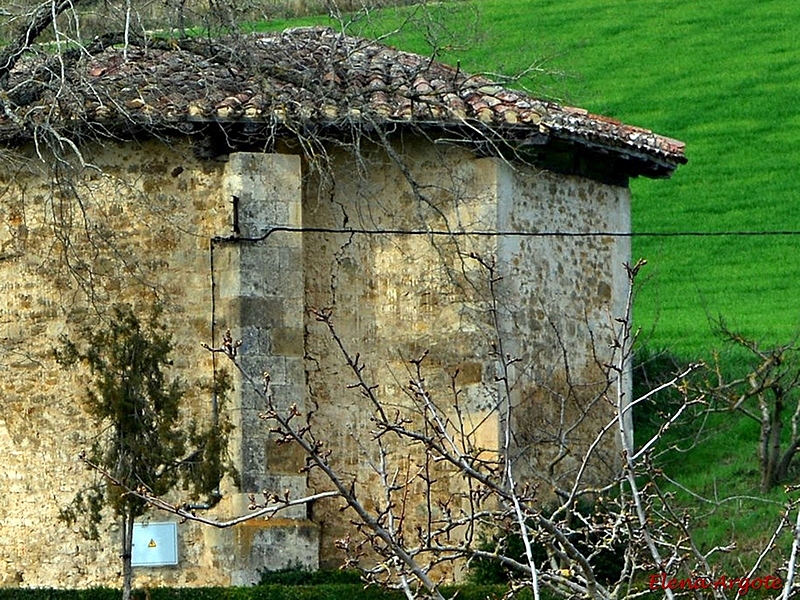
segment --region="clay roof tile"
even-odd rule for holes
[[[51,126],[69,129],[79,123],[85,128],[97,123],[97,132],[108,132],[115,122],[128,125],[175,126],[181,121],[254,119],[290,125],[289,132],[302,129],[293,120],[311,120],[336,126],[346,114],[353,123],[368,116],[372,127],[376,122],[396,120],[430,128],[446,129],[465,125],[472,134],[490,133],[511,142],[544,135],[549,140],[600,151],[654,166],[656,175],[667,175],[686,160],[684,143],[579,108],[563,106],[507,88],[484,77],[471,75],[423,56],[403,52],[371,40],[344,35],[329,28],[314,27],[216,40],[209,45],[197,40],[159,48],[129,48],[126,61],[120,48],[106,48],[89,57],[82,55],[70,62],[66,87],[42,58],[24,58],[13,71],[7,89],[11,91],[5,117],[0,122],[0,142],[18,141],[32,135],[37,123],[27,120],[47,107]],[[69,95],[69,118],[54,109]]]

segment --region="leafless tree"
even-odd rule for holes
[[[747,374],[741,375],[731,375],[727,372],[732,369],[717,356],[712,380],[706,386],[709,394],[713,395],[728,410],[740,413],[760,424],[760,433],[758,448],[761,476],[760,486],[763,493],[788,480],[793,460],[800,449],[800,377],[800,349],[794,341],[784,344],[765,346],[730,329],[722,320],[719,324],[720,335],[735,348],[746,351]],[[738,370],[735,364],[733,370]]]

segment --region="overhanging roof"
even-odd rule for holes
[[[403,52],[374,41],[344,35],[329,28],[313,27],[209,41],[198,40],[147,47],[91,46],[88,51],[71,51],[61,58],[42,54],[24,57],[11,73],[4,110],[0,111],[0,143],[13,144],[32,139],[38,133],[116,135],[121,130],[190,130],[203,123],[244,124],[285,135],[300,134],[314,128],[342,132],[396,124],[422,128],[431,133],[458,131],[462,140],[490,140],[536,156],[554,152],[571,152],[607,156],[624,175],[668,176],[686,160],[683,143],[579,109],[536,98],[419,55]]]

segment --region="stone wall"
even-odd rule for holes
[[[579,235],[588,232],[630,232],[630,190],[581,178],[551,175],[517,176],[505,166],[497,170],[498,224],[501,230],[536,232],[565,232],[578,235],[509,236],[498,239],[498,264],[501,328],[505,352],[518,361],[509,369],[513,385],[512,429],[518,457],[516,467],[520,481],[546,481],[545,489],[570,488],[583,458],[582,454],[613,416],[607,400],[615,401],[615,389],[609,389],[605,364],[610,362],[615,319],[624,316],[629,283],[625,264],[630,261],[630,238],[605,235]],[[616,429],[612,429],[596,454],[587,480],[606,481],[618,470],[618,446],[614,440]],[[628,392],[630,381],[622,383]]]
[[[4,457],[0,503],[0,583],[7,585],[73,587],[120,584],[119,529],[110,513],[101,525],[99,540],[84,540],[80,522],[70,528],[57,517],[78,492],[98,480],[78,461],[78,452],[90,446],[98,434],[81,407],[89,374],[62,370],[52,355],[61,335],[77,339],[84,325],[104,321],[112,304],[123,301],[144,312],[155,302],[163,304],[165,321],[173,337],[174,375],[185,381],[187,415],[207,425],[214,417],[214,399],[208,389],[215,368],[233,370],[199,344],[218,345],[227,326],[243,339],[244,366],[270,367],[280,388],[303,385],[302,344],[302,278],[281,268],[294,252],[299,264],[299,236],[263,245],[225,243],[222,238],[251,235],[259,226],[300,222],[300,163],[297,157],[274,157],[270,168],[252,167],[235,157],[228,161],[197,161],[188,142],[151,143],[84,148],[84,156],[93,166],[73,172],[50,170],[31,150],[25,163],[10,163],[2,173],[1,209],[3,249],[0,272],[4,295],[0,326],[3,407],[0,411],[0,449]],[[258,580],[260,571],[302,564],[315,569],[318,559],[318,527],[307,521],[302,506],[275,519],[219,531],[189,523],[178,524],[179,566],[135,569],[137,585],[217,585],[250,584]],[[203,515],[224,520],[247,512],[248,492],[292,490],[295,496],[305,494],[305,479],[297,475],[297,460],[265,466],[266,429],[256,415],[260,408],[249,387],[234,376],[235,388],[221,409],[235,426],[230,452],[243,483],[241,489],[226,479],[222,484],[223,502]],[[283,312],[265,309],[279,288]],[[234,231],[234,193],[240,198],[238,232]],[[263,177],[274,183],[284,173],[283,183],[269,193]],[[151,512],[145,519],[170,520],[169,516]],[[190,500],[177,491],[172,500]]]
[[[198,344],[210,338],[209,238],[229,228],[230,208],[218,190],[224,164],[196,162],[186,145],[171,147],[155,142],[134,146],[86,147],[83,151],[93,166],[72,174],[62,165],[52,168],[38,158],[33,148],[6,155],[0,174],[0,227],[3,249],[0,255],[0,285],[3,289],[0,335],[3,351],[0,360],[2,407],[0,411],[0,447],[3,457],[0,505],[0,580],[7,585],[72,587],[119,583],[118,530],[110,516],[102,526],[100,542],[88,541],[58,519],[59,510],[68,505],[76,493],[96,479],[78,461],[78,453],[92,443],[97,434],[81,407],[88,374],[59,369],[52,354],[61,335],[76,337],[84,323],[104,318],[111,303],[127,302],[144,311],[157,299],[163,301],[175,343],[174,364],[189,386],[186,402],[200,421],[210,415],[210,399],[196,384],[210,379],[211,357]],[[201,550],[187,541],[205,534],[195,527],[181,526],[181,565],[191,564]],[[163,569],[164,580],[177,583],[210,583],[200,567],[186,570]]]
[[[574,176],[564,176],[491,158],[477,158],[465,151],[436,147],[408,138],[396,149],[407,158],[401,170],[377,149],[365,152],[362,176],[337,177],[316,200],[307,193],[303,224],[319,228],[349,227],[373,231],[372,235],[307,234],[304,244],[307,304],[316,307],[332,307],[334,325],[346,348],[364,362],[366,377],[386,404],[413,417],[415,410],[404,390],[412,368],[409,361],[427,352],[423,373],[442,407],[454,405],[450,376],[456,375],[461,415],[486,451],[498,452],[507,411],[495,409],[506,393],[496,379],[503,375],[496,349],[516,359],[508,374],[514,431],[511,453],[518,455],[516,470],[521,480],[547,483],[545,491],[574,474],[581,454],[612,415],[601,395],[607,382],[597,363],[608,357],[611,316],[622,314],[627,284],[624,266],[630,251],[627,238],[549,236],[547,232],[629,231],[629,190]],[[307,315],[306,357],[309,395],[321,405],[316,420],[329,437],[335,463],[343,472],[354,472],[360,494],[370,506],[386,503],[378,472],[363,465],[378,465],[377,447],[364,444],[362,432],[371,428],[373,409],[357,390],[347,389],[354,377],[326,329]],[[327,501],[314,507],[314,518],[322,524],[321,564],[333,567],[339,559],[332,542],[347,535],[347,522],[338,517],[339,502]],[[602,446],[592,476],[600,479],[616,466],[617,445],[611,434]],[[440,498],[463,491],[462,479],[438,464]],[[390,455],[396,466],[423,466],[418,454],[401,443]],[[353,158],[343,153],[335,157],[335,173],[347,173]],[[457,231],[542,233],[546,235],[459,235]],[[424,519],[421,495],[413,503],[418,517]],[[324,489],[325,481],[312,478],[313,489]],[[416,194],[406,180],[410,173],[417,187]],[[397,234],[398,229],[418,234]]]
[[[109,517],[98,541],[87,541],[58,519],[59,510],[93,479],[76,458],[96,435],[80,405],[87,374],[60,370],[51,355],[60,335],[76,336],[82,324],[102,318],[111,303],[122,301],[143,309],[158,298],[175,341],[174,368],[189,386],[187,411],[201,420],[213,419],[213,398],[200,388],[225,361],[200,348],[200,341],[218,345],[226,327],[241,341],[239,361],[256,379],[267,369],[277,404],[315,410],[314,424],[332,450],[334,465],[354,480],[365,498],[382,501],[381,481],[369,463],[379,458],[369,440],[371,408],[348,386],[353,378],[327,330],[307,310],[330,307],[341,341],[364,361],[366,375],[388,403],[406,407],[409,360],[429,352],[423,366],[429,383],[446,406],[450,379],[454,373],[466,416],[486,453],[498,452],[505,415],[492,409],[498,398],[496,343],[500,338],[521,362],[515,367],[512,423],[531,434],[518,438],[516,447],[526,458],[547,441],[551,449],[537,453],[536,468],[546,468],[561,446],[545,439],[560,405],[579,406],[598,389],[584,384],[582,393],[540,395],[564,374],[561,345],[568,347],[572,372],[584,383],[598,383],[588,333],[601,340],[626,288],[621,265],[629,251],[625,239],[464,235],[455,232],[628,230],[629,190],[580,178],[556,175],[412,138],[396,138],[403,165],[395,164],[378,146],[364,146],[359,157],[331,148],[330,169],[322,179],[295,155],[234,154],[217,161],[195,159],[189,142],[152,142],[84,148],[84,158],[95,166],[70,174],[47,168],[30,149],[0,169],[0,339],[4,349],[0,362],[0,444],[5,468],[0,475],[0,584],[6,585],[76,587],[119,584],[117,529]],[[136,584],[223,585],[251,583],[262,569],[300,564],[333,566],[342,559],[332,543],[351,530],[340,501],[324,501],[269,522],[261,521],[223,531],[180,523],[178,567],[136,570]],[[303,457],[291,446],[276,447],[258,416],[261,402],[239,375],[223,413],[236,424],[230,452],[243,477],[241,490],[225,479],[222,502],[207,515],[226,518],[246,510],[248,492],[290,489],[294,495],[331,489],[322,477],[297,475]],[[437,493],[447,498],[463,485],[443,470]],[[396,451],[391,458],[408,467],[416,460],[414,451]],[[587,424],[590,432],[608,415],[598,405]],[[568,441],[574,449],[586,444],[588,433],[583,427]],[[498,278],[493,292],[486,264],[496,264]],[[569,457],[560,460],[562,474],[575,467]],[[335,233],[352,227],[361,233]]]

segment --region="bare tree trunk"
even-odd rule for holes
[[[790,557],[787,568],[787,574],[785,580],[783,592],[779,600],[789,600],[793,589],[796,572],[796,566],[798,551],[799,546],[800,548],[800,511],[799,509],[793,533],[793,542]]]
[[[794,457],[800,446],[800,440],[794,439],[790,444],[783,454],[778,462],[776,470],[777,482],[786,481],[789,477],[789,468]]]
[[[123,575],[122,600],[130,600],[131,596],[133,575],[132,568],[132,552],[133,528],[135,516],[132,510],[128,510],[122,517],[122,549]]]
[[[782,424],[781,416],[783,411],[783,397],[779,390],[775,390],[775,403],[771,411],[765,408],[767,404],[766,400],[763,401],[762,414],[762,424],[761,491],[767,492],[780,482],[782,477],[779,471],[779,465]]]

